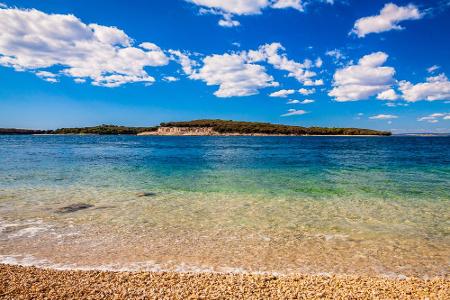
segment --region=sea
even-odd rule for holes
[[[280,275],[301,274],[382,276],[400,278],[413,277],[428,278],[450,276],[450,138],[402,136],[380,137],[249,137],[226,136],[210,137],[174,136],[12,135],[0,137],[0,263],[4,263],[64,269],[82,269],[140,271],[263,273]]]

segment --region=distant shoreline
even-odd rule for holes
[[[28,134],[34,136],[118,136],[116,135],[125,136],[138,136],[142,137],[149,136],[175,136],[179,137],[183,136],[188,137],[198,137],[207,136],[212,137],[216,136],[221,137],[237,137],[241,136],[258,137],[450,137],[450,133],[446,134],[432,134],[434,133],[426,134],[393,134],[389,136],[375,135],[307,135],[309,134],[301,135],[292,135],[270,134],[225,134],[203,135],[185,135],[181,134],[177,135],[151,134],[103,134],[83,133],[79,134],[75,133],[57,134],[56,133],[50,134],[41,134]],[[11,135],[9,134],[2,134],[5,135]]]
[[[257,122],[249,122],[226,120],[218,120],[204,119],[191,121],[162,123],[158,126],[148,127],[133,127],[110,125],[105,124],[92,127],[68,128],[61,128],[54,130],[34,130],[10,128],[0,128],[0,134],[72,134],[88,134],[111,135],[160,135],[165,136],[169,135],[176,136],[390,136],[392,132],[368,129],[356,128],[320,127],[307,127],[288,125]]]

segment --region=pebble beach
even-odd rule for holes
[[[450,299],[450,280],[446,278],[438,278],[427,280],[414,278],[402,279],[392,279],[372,277],[301,275],[280,276],[243,274],[193,273],[159,272],[116,272],[94,271],[59,270],[7,265],[0,265],[0,299],[7,299]]]

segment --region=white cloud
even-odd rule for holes
[[[441,66],[435,65],[432,66],[428,68],[427,67],[427,72],[430,73],[432,73],[441,68],[439,67]]]
[[[411,4],[406,6],[398,6],[392,3],[389,3],[384,6],[379,15],[371,16],[358,19],[355,23],[352,31],[350,32],[355,34],[360,38],[365,36],[371,33],[378,33],[393,30],[400,30],[404,28],[399,25],[400,22],[407,20],[415,20],[419,19],[423,17],[423,15],[416,6]]]
[[[421,122],[425,121],[431,123],[438,123],[440,119],[441,120],[450,120],[450,113],[435,113],[424,117],[418,118],[417,121]]]
[[[302,64],[288,58],[286,54],[280,52],[286,49],[279,43],[273,43],[271,44],[266,44],[262,46],[257,50],[253,50],[243,53],[250,62],[262,62],[264,61],[270,64],[276,69],[286,71],[288,72],[288,77],[292,77],[305,85],[311,86],[314,85],[323,85],[323,80],[314,80],[311,78],[317,75],[315,72],[310,70],[313,66],[312,61],[306,58]]]
[[[396,90],[390,89],[385,91],[384,91],[380,93],[377,95],[377,99],[381,100],[385,100],[394,101],[398,99],[399,99],[399,97],[395,91]]]
[[[253,50],[221,54],[210,55],[202,59],[203,64],[198,70],[198,63],[178,51],[168,50],[172,55],[172,59],[177,60],[183,67],[184,72],[192,79],[197,80],[202,80],[209,85],[219,85],[219,90],[214,94],[219,97],[247,96],[257,94],[261,88],[279,86],[272,76],[266,73],[266,68],[258,63],[266,63],[273,66],[274,68],[288,72],[288,77],[293,77],[307,85],[312,81],[312,85],[321,85],[324,81],[317,79],[316,80],[310,79],[317,74],[308,69],[315,67],[311,60],[305,60],[302,64],[289,59],[286,54],[281,52],[285,49],[278,42],[261,46],[257,50]],[[295,92],[295,90],[282,90],[271,94],[272,97],[284,97]]]
[[[225,14],[224,16],[223,14],[223,19],[219,20],[218,24],[223,27],[235,27],[240,26],[240,22],[232,19],[231,15]]]
[[[169,60],[162,50],[154,44],[148,43],[143,43],[137,47],[132,47],[133,41],[121,30],[114,27],[108,27],[95,24],[85,24],[79,19],[72,15],[56,14],[48,14],[34,9],[28,10],[13,8],[0,9],[0,65],[14,68],[18,70],[30,70],[34,72],[45,71],[46,68],[53,67],[58,68],[60,74],[72,77],[78,81],[89,79],[93,85],[115,87],[127,83],[136,82],[151,83],[156,80],[146,72],[145,68],[168,65]],[[55,77],[42,76],[47,79]]]
[[[194,60],[189,57],[188,53],[182,53],[181,51],[177,50],[170,50],[168,51],[171,55],[171,59],[174,60],[181,65],[183,71],[186,75],[190,75],[194,72],[193,69],[194,67],[198,66],[198,63]]]
[[[303,100],[303,101],[291,99],[291,100],[288,101],[287,104],[310,104],[315,102],[315,100],[307,99]]]
[[[360,59],[357,65],[353,65],[337,70],[334,75],[333,85],[334,87],[327,95],[334,97],[336,101],[341,102],[364,100],[370,97],[384,92],[390,89],[391,85],[394,81],[395,69],[391,67],[386,67],[382,66],[388,58],[388,55],[382,52],[377,52],[365,56]]]
[[[395,115],[383,114],[378,114],[380,115],[376,115],[369,117],[369,119],[382,120],[396,119],[399,117]]]
[[[37,71],[35,74],[39,77],[46,81],[51,83],[55,83],[59,82],[57,78],[58,76],[58,74],[55,74],[51,72],[45,71]]]
[[[296,92],[292,89],[286,90],[288,89],[283,89],[278,91],[277,91],[270,94],[269,96],[272,97],[280,97],[284,98]]]
[[[172,76],[167,76],[163,77],[163,80],[167,82],[174,82],[179,80],[179,78]]]
[[[230,27],[240,26],[240,22],[233,19],[234,15],[256,15],[261,13],[263,9],[269,8],[278,9],[284,9],[291,8],[299,11],[303,11],[302,0],[185,0],[201,7],[200,14],[208,14],[221,15],[222,19],[217,23],[221,26]]]
[[[302,0],[275,0],[271,6],[272,8],[279,9],[292,8],[301,11],[303,11]]]
[[[280,115],[283,117],[298,115],[303,115],[307,113],[306,111],[302,110],[289,109],[287,113]]]
[[[309,95],[315,93],[315,89],[314,88],[310,89],[302,88],[298,90],[299,93],[306,96],[307,95]]]
[[[407,103],[398,102],[388,101],[390,102],[386,102],[384,105],[388,107],[406,107],[410,105]]]
[[[306,99],[302,101],[301,100],[300,104],[310,104],[315,102],[315,100],[310,99]]]
[[[318,68],[321,68],[323,64],[323,62],[321,58],[319,58],[321,57],[317,58],[315,62],[315,66]]]
[[[335,50],[330,50],[325,53],[325,55],[329,56],[333,58],[335,63],[339,63],[342,60],[347,58],[342,52],[342,51],[338,49],[333,49]]]
[[[450,100],[450,82],[444,73],[433,77],[428,77],[424,83],[413,84],[407,81],[401,81],[399,84],[399,88],[402,93],[405,100],[410,102],[414,102],[422,100],[432,101],[443,100]]]
[[[36,74],[38,77],[44,77],[42,78],[49,77],[53,78],[58,76],[58,75],[51,72],[45,71],[40,71],[36,72]]]
[[[302,83],[306,86],[320,86],[324,84],[323,80],[321,79],[315,80],[311,80],[309,79],[305,81]]]
[[[270,4],[269,0],[187,0],[199,6],[219,10],[224,13],[234,14],[239,15],[252,15],[261,13],[261,10],[269,6]]]
[[[235,16],[252,15],[257,15],[262,13],[266,9],[292,9],[303,12],[305,5],[315,2],[324,2],[330,4],[334,4],[334,0],[255,0],[184,0],[200,7],[199,12],[201,15],[206,14],[210,14],[222,16],[218,23],[220,26],[231,27],[239,26],[240,22],[234,19]]]
[[[208,56],[203,59],[203,66],[197,71],[190,75],[190,79],[203,80],[208,85],[218,85],[219,89],[214,94],[219,97],[248,96],[258,94],[260,88],[271,87],[280,85],[274,81],[273,77],[267,74],[264,67],[256,64],[248,63],[242,55],[234,54],[224,54],[222,55],[214,55]]]

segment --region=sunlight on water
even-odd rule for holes
[[[14,263],[70,268],[126,269],[239,272],[373,274],[392,276],[448,276],[450,250],[450,139],[398,137],[381,138],[331,137],[145,137],[49,136],[21,137],[0,137],[0,261]],[[90,204],[83,209],[68,207],[75,204]]]

